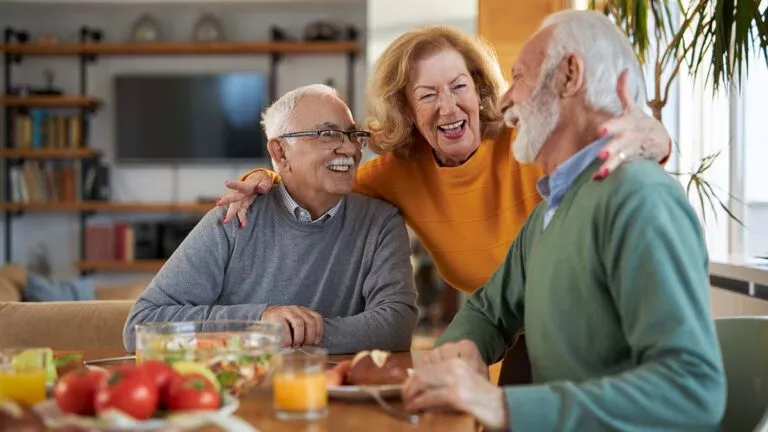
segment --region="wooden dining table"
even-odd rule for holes
[[[266,386],[252,391],[240,396],[240,406],[234,415],[244,420],[260,432],[283,431],[288,432],[363,431],[367,432],[412,430],[423,431],[459,432],[478,430],[478,425],[472,417],[461,413],[445,411],[432,411],[419,413],[419,424],[411,424],[387,414],[374,400],[356,401],[337,400],[331,396],[327,415],[321,419],[310,421],[286,421],[277,419],[273,408],[271,387]],[[80,352],[85,361],[123,356],[124,352]],[[407,365],[411,365],[419,361],[422,351],[394,353]],[[329,356],[329,368],[334,363],[351,358],[351,355]],[[223,430],[215,426],[206,426],[195,430],[201,432],[214,432]],[[398,398],[387,400],[394,408],[402,409],[402,402]],[[72,352],[57,352],[57,357],[74,353]],[[98,365],[108,367],[110,363]],[[114,361],[112,365],[121,363]],[[123,362],[133,362],[131,359]]]

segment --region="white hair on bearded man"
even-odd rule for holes
[[[568,53],[576,53],[582,57],[585,67],[584,77],[587,103],[594,108],[615,115],[622,114],[622,106],[616,91],[616,85],[619,76],[624,69],[628,70],[627,87],[634,103],[641,106],[645,105],[646,95],[643,72],[640,63],[627,38],[617,26],[606,16],[596,11],[567,10],[552,14],[543,21],[541,28],[555,26],[548,50],[548,56],[543,65],[542,75],[556,67]]]

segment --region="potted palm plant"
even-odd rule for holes
[[[661,121],[663,110],[667,104],[672,86],[684,63],[694,77],[706,72],[705,81],[711,84],[716,93],[721,85],[725,88],[739,87],[748,70],[750,53],[757,49],[766,63],[756,67],[768,67],[768,1],[757,0],[620,0],[589,0],[589,7],[594,10],[600,10],[613,19],[629,38],[641,63],[653,66],[654,74],[651,88],[652,94],[647,103],[655,118]],[[717,204],[732,218],[738,220],[730,209],[718,196],[703,174],[711,167],[718,153],[704,157],[700,160],[697,168],[690,172],[674,172],[673,174],[689,177],[686,188],[688,192],[695,188],[700,201],[702,214],[706,221],[707,203],[714,213]]]

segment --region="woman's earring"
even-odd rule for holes
[[[484,108],[485,107],[481,104],[480,103],[479,109],[481,112]]]

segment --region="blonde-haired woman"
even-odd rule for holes
[[[368,85],[367,100],[371,116],[367,124],[373,135],[370,147],[381,155],[358,168],[356,192],[388,201],[400,209],[406,221],[434,260],[438,272],[449,285],[469,295],[483,286],[503,260],[508,249],[527,217],[541,200],[535,184],[543,174],[537,167],[518,164],[511,154],[512,131],[504,127],[498,101],[506,88],[498,62],[492,49],[480,39],[452,28],[439,26],[421,28],[403,34],[385,50],[374,66]],[[605,124],[596,133],[613,136],[599,156],[606,161],[595,177],[604,177],[627,158],[640,157],[663,160],[669,152],[670,140],[663,126],[636,107],[627,106],[624,115]],[[267,170],[257,169],[246,174],[241,181],[228,181],[227,186],[234,191],[221,199],[218,205],[230,205],[225,222],[238,216],[245,225],[245,211],[258,194],[266,192],[279,177]]]

